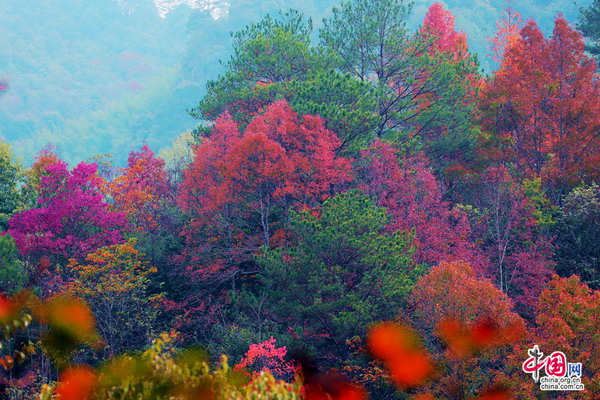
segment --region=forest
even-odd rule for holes
[[[597,399],[600,392],[600,137],[600,0],[578,8],[574,22],[558,12],[549,31],[507,4],[489,41],[491,73],[483,73],[482,63],[447,5],[429,3],[422,19],[414,25],[416,4],[403,0],[341,0],[318,22],[296,8],[265,14],[234,30],[226,41],[214,35],[207,46],[228,46],[219,68],[201,71],[207,83],[200,93],[191,80],[172,89],[181,75],[160,57],[150,60],[132,52],[121,52],[118,69],[102,65],[106,80],[120,82],[113,94],[157,78],[154,101],[127,95],[113,105],[128,115],[122,129],[132,129],[152,111],[169,118],[145,120],[157,134],[148,142],[136,133],[122,136],[96,136],[99,146],[111,137],[113,149],[135,146],[120,166],[118,154],[103,153],[72,163],[78,149],[64,157],[56,145],[43,145],[25,166],[7,139],[0,147],[0,399],[112,399],[282,399],[334,400],[399,399]],[[95,90],[81,85],[64,109],[33,122],[25,111],[19,117],[25,126],[55,119],[57,130],[70,118],[86,123],[76,103],[89,110],[100,107],[103,98],[84,97]],[[169,144],[161,129],[184,130],[177,115],[187,112],[194,123]],[[187,15],[197,28],[218,24],[204,11]],[[0,82],[0,104],[19,88],[8,80]],[[184,49],[164,44],[164,58]],[[62,145],[77,141],[78,129],[72,129]],[[117,121],[126,114],[105,112],[106,121]],[[10,123],[15,114],[3,113],[0,124]],[[195,93],[195,107],[182,103]],[[146,18],[161,18],[143,6]],[[183,17],[170,28],[178,33]],[[129,2],[109,2],[124,8]]]

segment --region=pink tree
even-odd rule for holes
[[[430,48],[430,52],[450,53],[454,55],[455,61],[464,60],[469,58],[466,36],[462,31],[457,32],[455,29],[454,16],[450,11],[445,10],[442,4],[438,3],[434,3],[428,10],[421,29],[421,34],[432,40],[432,44]]]
[[[518,310],[523,314],[532,317],[537,299],[550,274],[552,247],[549,239],[541,230],[535,216],[536,210],[534,205],[525,194],[523,189],[512,178],[505,167],[489,168],[481,178],[475,192],[474,203],[475,208],[471,215],[474,236],[473,240],[477,240],[490,262],[487,274],[502,291],[514,299]]]
[[[39,188],[40,193],[36,207],[16,214],[9,221],[9,233],[14,239],[22,255],[31,261],[36,262],[43,256],[49,257],[54,262],[64,264],[70,258],[81,260],[88,254],[100,247],[123,242],[122,231],[128,228],[125,214],[111,212],[100,190],[104,182],[96,173],[96,164],[79,163],[71,172],[64,161],[58,161],[44,167],[46,174],[42,176]]]
[[[233,369],[238,370],[247,369],[255,374],[262,371],[266,370],[272,373],[277,379],[291,379],[297,368],[291,361],[287,361],[283,358],[287,355],[287,350],[285,346],[278,348],[275,347],[276,340],[272,336],[270,339],[258,344],[251,344],[248,351],[238,364]]]
[[[399,158],[395,149],[389,144],[378,141],[362,153],[363,160],[361,175],[363,182],[359,187],[377,200],[378,205],[385,207],[393,217],[389,227],[390,232],[401,230],[409,231],[414,229],[416,237],[414,242],[417,248],[416,256],[418,261],[432,265],[443,261],[460,260],[469,262],[480,269],[486,263],[481,254],[470,241],[470,228],[465,214],[457,209],[452,210],[450,205],[442,200],[441,190],[432,172],[428,167],[426,159],[422,155],[404,158]]]

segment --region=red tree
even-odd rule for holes
[[[513,302],[491,282],[486,278],[477,277],[473,269],[467,263],[457,262],[450,263],[442,262],[427,274],[419,279],[410,297],[411,315],[414,325],[423,336],[430,350],[434,355],[434,360],[442,365],[438,372],[438,378],[427,383],[424,388],[437,398],[469,398],[468,394],[480,392],[492,385],[495,375],[501,368],[511,350],[508,344],[521,341],[526,333],[525,322],[512,310]]]
[[[148,146],[144,145],[139,152],[132,151],[129,155],[127,168],[121,170],[122,174],[109,184],[109,191],[114,200],[113,207],[118,210],[127,214],[132,224],[138,232],[150,233],[156,231],[161,217],[160,212],[168,198],[170,193],[166,172],[164,168],[165,162],[161,158],[156,158]]]
[[[348,160],[336,157],[334,149],[339,145],[339,140],[332,132],[325,129],[321,118],[306,115],[301,121],[284,100],[270,105],[265,112],[251,121],[242,135],[235,123],[227,113],[218,119],[211,135],[197,148],[194,163],[186,174],[180,197],[181,205],[193,218],[185,234],[189,245],[195,241],[197,229],[203,229],[208,221],[212,221],[217,230],[205,243],[226,238],[228,264],[233,265],[252,256],[260,246],[269,247],[282,212],[294,203],[311,205],[327,197],[335,185],[350,180],[350,164]]]
[[[118,176],[114,181],[107,185],[109,194],[113,197],[112,210],[125,213],[140,240],[140,246],[149,257],[153,264],[158,256],[158,246],[159,236],[172,228],[171,220],[168,210],[174,200],[174,196],[168,181],[164,160],[157,158],[149,147],[144,145],[139,152],[132,151],[128,158],[128,166],[121,171],[122,175]]]
[[[438,3],[434,3],[428,10],[424,20],[421,32],[424,36],[432,39],[432,45],[429,52],[452,53],[455,57],[455,61],[464,60],[469,57],[466,39],[466,35],[462,31],[458,32],[455,30],[454,17],[450,11],[445,10],[442,4]]]
[[[268,370],[277,378],[290,380],[297,368],[292,362],[284,360],[288,350],[285,346],[278,348],[275,347],[276,340],[272,336],[270,339],[258,344],[251,344],[245,355],[234,368],[234,370],[249,369],[255,375],[264,370]]]
[[[454,185],[457,178],[473,168],[475,141],[475,133],[472,120],[477,108],[477,89],[481,86],[482,78],[478,71],[478,65],[469,53],[465,34],[461,31],[456,31],[454,21],[455,17],[440,4],[435,2],[429,9],[417,36],[427,44],[426,53],[421,56],[423,69],[416,77],[415,82],[411,84],[414,88],[417,112],[414,117],[417,122],[412,134],[422,142],[424,150],[438,176],[444,176],[444,182],[449,188]],[[398,88],[401,92],[406,90],[402,85]]]
[[[341,144],[335,134],[325,129],[323,121],[318,117],[308,115],[300,118],[284,100],[268,106],[266,111],[250,122],[242,134],[228,113],[223,114],[216,122],[211,134],[197,147],[194,162],[186,173],[179,199],[181,206],[190,218],[183,234],[187,246],[177,261],[184,265],[191,277],[189,283],[205,285],[212,282],[212,290],[220,283],[230,280],[242,272],[255,270],[253,258],[261,248],[267,249],[281,242],[283,226],[289,207],[304,205],[313,206],[330,195],[334,187],[351,180],[351,166],[349,160],[335,156],[335,149]],[[206,304],[206,296],[199,304]]]
[[[495,36],[490,40],[491,42],[490,48],[493,53],[492,57],[495,62],[502,63],[504,55],[509,49],[511,47],[516,44],[520,37],[520,31],[522,28],[522,22],[520,14],[509,7],[504,12],[501,18],[497,23],[497,30]]]
[[[591,289],[576,276],[565,278],[554,275],[540,295],[535,326],[528,338],[522,345],[516,346],[504,369],[505,373],[499,374],[498,378],[514,388],[516,398],[533,398],[540,392],[539,383],[536,385],[530,374],[523,374],[522,365],[528,357],[528,350],[537,344],[543,355],[542,359],[556,351],[564,352],[568,363],[582,363],[581,378],[586,390],[579,392],[555,392],[559,400],[576,399],[589,400],[597,398],[597,394],[600,389],[600,361],[597,356],[600,342],[600,332],[598,328],[600,312],[600,292]],[[546,373],[541,372],[541,377]]]
[[[600,84],[595,73],[596,67],[594,60],[584,54],[584,43],[581,34],[569,26],[563,18],[557,18],[552,38],[546,39],[532,20],[520,31],[520,37],[506,49],[501,67],[484,89],[481,105],[483,113],[483,127],[498,141],[504,156],[517,165],[522,173],[530,177],[542,176],[547,185],[560,189],[559,194],[567,187],[580,181],[597,179],[600,175],[600,136],[598,132],[600,125],[600,109],[596,106],[600,99]]]

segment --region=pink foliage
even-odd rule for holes
[[[402,230],[409,231],[414,229],[416,236],[414,242],[417,248],[417,261],[429,264],[436,264],[442,261],[460,260],[469,262],[478,267],[484,265],[485,261],[470,240],[470,228],[465,215],[459,210],[451,210],[449,204],[443,201],[438,183],[423,156],[399,158],[394,148],[389,144],[378,141],[362,153],[365,162],[362,172],[363,182],[360,188],[375,198],[380,206],[384,206],[393,217],[388,229],[392,231]]]
[[[523,190],[512,178],[505,167],[495,167],[490,169],[483,175],[474,200],[477,211],[472,218],[474,233],[490,263],[487,274],[501,290],[515,300],[517,308],[522,314],[531,316],[535,310],[536,300],[550,276],[552,246],[549,239],[540,231],[535,215],[535,207],[525,195]]]
[[[266,370],[270,372],[277,378],[281,379],[292,378],[297,368],[293,363],[284,359],[287,351],[285,346],[278,348],[275,347],[276,340],[272,337],[270,339],[258,344],[251,344],[247,352],[240,362],[233,368],[236,370],[246,369],[254,372],[253,374]]]
[[[37,207],[15,214],[9,221],[9,233],[14,239],[21,253],[34,262],[42,256],[48,256],[57,262],[63,262],[70,258],[82,259],[97,248],[123,242],[121,231],[126,230],[126,219],[124,214],[109,211],[100,189],[104,181],[96,175],[96,164],[79,163],[71,172],[67,169],[67,164],[60,160],[44,167],[47,175],[43,176],[40,186],[40,196],[37,201]]]
[[[434,51],[454,54],[457,61],[468,57],[467,50],[466,35],[461,31],[456,33],[454,21],[455,18],[450,11],[445,10],[442,4],[434,3],[429,9],[425,17],[421,31],[424,36],[433,40],[432,46],[430,51]]]

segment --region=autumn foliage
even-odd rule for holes
[[[104,181],[96,175],[96,165],[81,163],[70,171],[64,162],[58,161],[44,167],[45,173],[42,177],[37,206],[14,215],[9,222],[9,232],[13,237],[22,255],[35,262],[42,256],[51,256],[56,262],[64,262],[70,258],[82,259],[90,252],[101,246],[123,242],[123,231],[127,229],[127,223],[124,214],[110,211],[101,190]]]
[[[282,12],[233,33],[233,55],[219,80],[208,82],[206,94],[191,114],[203,121],[158,155],[146,144],[126,156],[96,155],[70,168],[50,144],[28,165],[21,165],[8,144],[0,142],[0,231],[0,326],[0,398],[181,400],[204,399],[356,400],[377,399],[595,399],[600,392],[599,317],[600,148],[600,80],[595,60],[585,53],[584,37],[560,16],[550,37],[509,7],[500,19],[491,47],[496,68],[484,74],[452,12],[437,2],[429,7],[420,27],[410,30],[412,5],[398,0],[347,0],[329,12],[314,44],[312,20],[295,11]],[[586,390],[544,392],[528,372],[535,347],[546,355],[563,353]],[[233,6],[230,15],[211,24],[238,22]]]
[[[164,159],[156,158],[148,146],[144,145],[139,152],[131,152],[128,158],[128,167],[122,170],[122,174],[109,184],[108,191],[113,199],[112,209],[127,214],[132,225],[136,226],[139,233],[156,234],[164,217],[163,209],[170,196],[170,191]]]
[[[226,279],[235,275],[242,262],[249,260],[256,254],[262,245],[267,250],[277,238],[285,220],[287,206],[296,203],[312,206],[325,199],[335,187],[349,181],[351,177],[351,168],[348,160],[336,156],[334,151],[339,145],[339,140],[332,132],[325,129],[322,120],[314,116],[299,117],[284,100],[271,105],[260,115],[250,122],[242,134],[227,112],[217,120],[211,134],[197,147],[194,162],[187,172],[181,189],[180,202],[183,210],[193,216],[184,232],[188,248],[185,255],[196,267],[196,271],[205,279]],[[211,240],[204,240],[202,233],[210,235]]]
[[[575,30],[562,18],[557,18],[552,36],[546,39],[534,21],[529,21],[521,31],[518,39],[509,39],[500,69],[484,88],[482,95],[483,128],[495,135],[502,146],[503,155],[514,161],[521,173],[529,177],[542,176],[547,185],[562,190],[571,187],[581,181],[598,179],[598,150],[599,142],[597,131],[600,121],[600,113],[594,105],[600,93],[594,60],[584,53],[584,42],[580,33]]]

